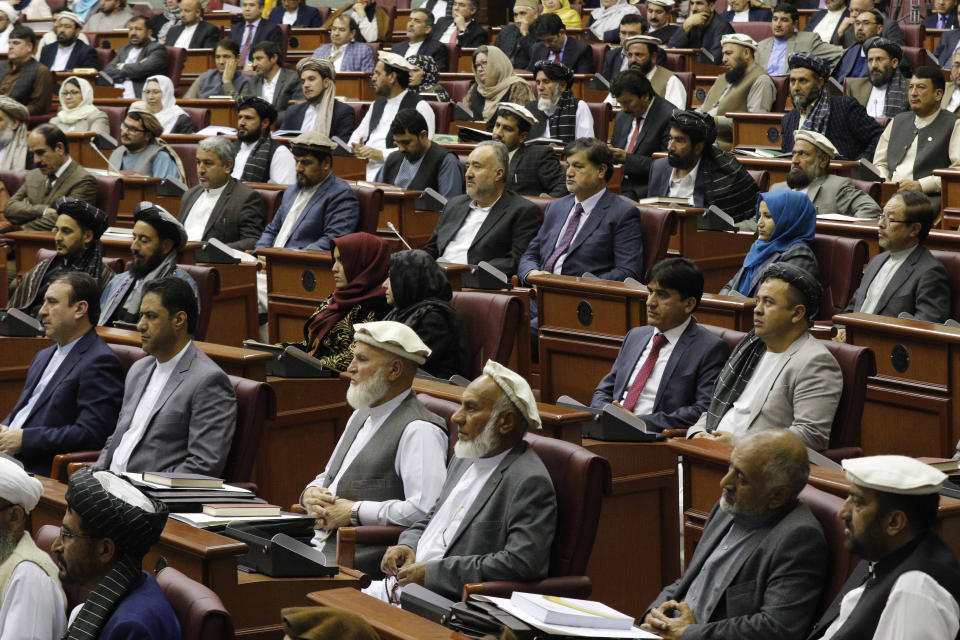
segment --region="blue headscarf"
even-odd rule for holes
[[[758,238],[752,245],[744,261],[741,278],[737,290],[745,296],[749,295],[754,274],[757,268],[772,255],[782,252],[797,242],[811,242],[815,237],[816,209],[807,194],[785,189],[759,194],[757,205],[757,219],[759,219],[759,207],[761,200],[766,202],[775,224],[774,232],[768,241]]]

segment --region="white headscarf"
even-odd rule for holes
[[[616,4],[608,8],[601,7],[593,10],[591,13],[591,22],[589,27],[596,37],[602,40],[605,32],[618,28],[623,17],[630,14],[639,14],[639,10],[634,6],[629,4],[628,0],[618,0]]]
[[[166,134],[171,132],[178,118],[186,113],[182,108],[176,105],[173,82],[167,77],[159,75],[148,77],[143,87],[149,82],[157,82],[161,88],[162,94],[161,101],[162,107],[161,111],[153,114],[163,127],[163,133]]]
[[[94,93],[92,86],[86,79],[73,76],[62,82],[59,93],[59,100],[62,107],[57,116],[58,120],[66,125],[70,125],[84,119],[99,110],[93,105]],[[80,104],[76,107],[72,109],[65,108],[64,90],[70,81],[75,81],[79,86],[82,98]]]
[[[5,456],[0,456],[0,497],[13,504],[20,505],[28,514],[35,508],[43,491],[43,486],[40,481],[26,473],[22,467],[15,461]]]

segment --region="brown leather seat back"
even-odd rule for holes
[[[843,377],[843,389],[831,430],[830,449],[860,447],[860,428],[868,378],[877,374],[875,354],[870,348],[831,341],[823,341],[824,346],[829,350],[839,364]],[[829,450],[824,454],[831,457]]]
[[[433,109],[435,117],[435,133],[447,133],[449,129],[450,124],[453,120],[454,106],[454,102],[449,102],[427,101],[427,104]]]
[[[612,108],[609,103],[601,102],[599,103],[587,103],[594,121],[594,133],[596,138],[602,141],[609,139],[610,122],[612,121]]]
[[[776,98],[773,108],[773,112],[782,112],[786,110],[786,103],[789,96],[789,76],[771,76],[777,90]]]
[[[465,100],[473,83],[473,80],[462,79],[464,80],[442,80],[438,83],[443,86],[454,102],[461,102]],[[450,72],[455,72],[455,68],[454,70]]]
[[[960,321],[960,255],[953,252],[935,250],[930,252],[946,267],[951,288],[951,318]]]
[[[521,300],[517,297],[499,293],[477,292],[453,292],[452,306],[456,309],[467,334],[472,360],[471,376],[476,377],[480,375],[488,358],[507,366],[514,345],[517,329],[523,317]]]
[[[770,182],[769,173],[767,170],[748,170],[748,172],[755,182],[760,192],[764,193],[768,191]]]
[[[125,375],[135,362],[147,356],[147,354],[139,347],[113,343],[107,343],[110,347],[119,358]]]
[[[905,45],[911,47],[923,48],[925,45],[925,26],[922,24],[909,24],[901,23],[900,25],[904,38]]]
[[[4,170],[0,172],[0,179],[10,196],[13,196],[16,192],[23,184],[25,180],[26,170]]]
[[[276,395],[272,387],[266,383],[235,376],[229,376],[237,398],[237,408],[236,427],[224,470],[224,478],[229,482],[249,482],[252,474],[255,457],[260,445],[261,438],[266,420],[275,418],[277,408]]]
[[[235,636],[232,620],[218,595],[208,587],[188,577],[172,567],[166,567],[156,574],[157,581],[165,597],[173,609],[180,623],[182,640],[233,640]]]
[[[651,268],[658,262],[666,257],[669,246],[670,237],[675,233],[677,224],[676,212],[670,210],[645,206],[638,206],[638,212],[640,216],[644,262],[643,266],[644,282],[646,282]]]
[[[109,49],[98,48],[94,50],[96,50],[99,66],[100,69],[104,69],[112,60],[116,54],[115,50]]]
[[[194,265],[179,264],[176,266],[187,272],[194,280],[198,288],[200,311],[196,331],[193,338],[199,341],[203,341],[209,324],[213,303],[213,298],[219,294],[220,286],[220,279],[218,270],[214,267]]]
[[[607,53],[610,49],[610,45],[606,43],[589,43],[592,51],[595,67],[594,73],[602,73],[604,61]],[[608,78],[608,82],[612,80],[612,78]]]
[[[372,103],[366,102],[352,102],[348,101],[343,103],[351,107],[354,111],[356,125],[359,126],[359,125],[366,113]]]
[[[746,22],[736,22],[731,24],[735,32],[747,35],[753,38],[758,43],[764,39],[772,37],[772,26],[771,22],[761,22],[750,21]],[[721,60],[717,60],[715,64],[720,64]]]
[[[868,247],[866,241],[836,236],[817,235],[810,245],[816,257],[821,279],[826,278],[823,282],[824,294],[821,300],[817,320],[830,321],[835,314],[842,312],[860,283],[868,255]]]
[[[120,128],[126,114],[126,107],[121,106],[97,105],[97,108],[104,112],[108,117],[111,138],[119,139],[120,133]],[[109,158],[109,153],[104,151],[104,155]]]
[[[209,108],[197,107],[188,107],[184,106],[183,109],[191,119],[197,131],[199,131],[209,126],[211,118],[211,113]]]
[[[183,91],[180,86],[180,80],[186,60],[186,50],[179,48],[170,46],[166,46],[168,65],[166,76],[171,79],[177,96],[182,95]]]
[[[881,194],[881,183],[877,182],[861,180],[853,180],[853,182],[855,187],[869,196],[878,203],[880,202]]]
[[[384,196],[383,190],[379,188],[374,188],[367,186],[362,186],[356,183],[352,183],[351,188],[359,201],[359,209],[360,213],[357,231],[376,234],[378,225],[380,212],[383,208]]]
[[[176,143],[169,145],[178,155],[183,165],[186,176],[186,183],[188,188],[199,184],[197,172],[196,156],[198,147],[197,143]],[[179,212],[172,212],[175,216]]]
[[[844,501],[841,497],[825,492],[808,484],[799,495],[808,506],[820,524],[824,532],[829,552],[828,573],[817,614],[818,618],[827,608],[839,592],[842,586],[858,562],[857,558],[844,548],[844,524],[838,515]]]
[[[704,324],[703,327],[724,341],[732,351],[747,333],[729,329]]]
[[[284,191],[276,189],[259,189],[255,189],[261,196],[264,202],[266,217],[265,223],[269,224],[278,210],[281,204]]]
[[[685,89],[687,97],[686,108],[688,109],[691,107],[692,99],[694,95],[695,87],[695,78],[693,72],[686,72],[680,71],[674,73]]]
[[[94,174],[97,184],[97,189],[96,206],[105,212],[109,217],[110,225],[114,225],[117,217],[119,205],[124,195],[124,185],[121,177],[117,176]]]
[[[455,43],[446,42],[445,46],[447,54],[447,66],[446,73],[456,73],[458,69],[459,61],[461,54],[461,49],[458,43],[454,42]]]

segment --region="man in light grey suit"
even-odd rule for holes
[[[834,357],[821,342],[810,334],[809,328],[816,316],[823,289],[819,282],[805,270],[790,263],[780,262],[769,267],[757,293],[757,304],[754,311],[754,329],[740,341],[718,377],[709,408],[688,431],[688,437],[704,437],[731,443],[754,431],[786,428],[798,435],[805,445],[818,451],[828,447],[832,425],[843,387],[841,370]]]
[[[787,61],[790,55],[798,51],[806,52],[827,61],[832,67],[843,53],[843,48],[822,41],[816,33],[799,30],[799,10],[791,4],[782,2],[773,9],[773,18],[771,23],[773,35],[760,41],[757,46],[755,57],[756,64],[765,69],[769,75],[788,75]]]
[[[169,277],[151,281],[145,285],[138,328],[142,337],[142,348],[150,355],[133,364],[126,376],[123,402],[115,431],[107,440],[95,466],[118,473],[153,471],[195,473],[219,477],[223,472],[234,433],[237,409],[235,392],[229,378],[214,362],[192,343],[191,337],[196,327],[198,316],[197,300],[190,286],[180,278]]]
[[[741,441],[731,453],[729,470],[721,481],[722,498],[712,509],[686,573],[658,595],[645,616],[643,627],[667,639],[736,638],[740,640],[802,640],[813,622],[826,577],[829,554],[822,528],[806,504],[797,497],[805,485],[809,472],[807,452],[799,438],[783,429],[755,433]]]
[[[549,475],[542,462],[523,437],[529,427],[541,428],[536,402],[528,383],[520,376],[494,361],[487,361],[483,374],[464,390],[460,409],[450,418],[460,433],[440,497],[428,516],[407,529],[399,538],[398,545],[388,548],[381,566],[388,579],[372,583],[365,592],[387,601],[398,586],[416,583],[448,598],[458,600],[465,583],[500,580],[533,581],[546,577],[557,518],[556,495]]]

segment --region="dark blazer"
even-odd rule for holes
[[[124,375],[119,359],[113,351],[92,329],[78,340],[44,389],[23,426],[22,449],[16,456],[30,473],[49,475],[53,458],[56,454],[81,450],[100,449],[115,427],[122,394]],[[8,426],[15,415],[27,404],[47,365],[57,349],[56,344],[40,351],[32,360],[21,395],[10,414],[0,422]]]
[[[813,13],[804,31],[812,32],[828,13],[826,9],[822,9]],[[844,9],[841,15],[841,19],[838,22],[830,39],[828,44],[840,45],[840,39],[837,34],[837,30],[844,19],[849,17],[849,9]],[[852,30],[852,26],[847,28]]]
[[[945,266],[921,244],[907,259],[906,263],[899,268],[881,295],[876,310],[877,315],[895,317],[904,312],[910,313],[918,320],[940,323],[944,322],[951,314],[951,285]],[[889,252],[883,252],[872,259],[866,267],[862,281],[844,311],[845,313],[859,311],[864,301],[870,285],[889,256]]]
[[[650,168],[647,189],[647,197],[667,197],[669,193],[669,182],[672,169],[666,158],[659,158],[652,161]],[[708,205],[705,200],[706,186],[706,176],[702,168],[698,171],[694,189],[694,206],[704,208]]]
[[[353,108],[336,99],[333,103],[333,110],[329,137],[336,136],[345,141],[349,140],[356,124],[356,115]],[[277,130],[301,130],[304,117],[309,105],[306,101],[290,106],[279,120]]]
[[[192,134],[197,131],[192,119],[188,114],[183,114],[178,117],[169,133],[174,134]]]
[[[159,640],[180,637],[181,630],[177,616],[156,580],[149,573],[141,571],[138,579],[133,582],[133,587],[120,601],[107,619],[98,635],[98,640],[126,640],[130,638],[137,638],[141,640]]]
[[[694,317],[675,345],[663,373],[655,399],[653,413],[640,416],[650,429],[658,431],[665,429],[685,429],[694,423],[709,407],[716,379],[730,354],[730,348],[724,341],[699,325]],[[619,402],[631,381],[631,375],[640,357],[655,332],[653,327],[644,326],[631,329],[627,334],[611,371],[602,379],[593,396],[591,406],[598,409],[611,402]]]
[[[500,32],[495,41],[495,45],[503,51],[510,59],[515,69],[524,69],[528,68],[530,57],[530,50],[537,41],[530,32],[525,36],[522,35],[518,27],[514,24],[506,24],[501,28]]]
[[[541,144],[523,144],[516,150],[510,162],[505,188],[519,195],[530,196],[539,196],[543,193],[547,193],[552,197],[561,197],[568,194],[566,187],[565,176],[555,152],[549,145]]]
[[[905,46],[905,39],[897,21],[893,20],[888,17],[884,17],[884,24],[881,36],[902,46]],[[846,48],[851,46],[856,43],[855,31],[852,27],[846,29],[840,38],[838,43]]]
[[[856,69],[862,49],[861,45],[855,44],[844,51],[832,74],[842,85],[845,78],[850,77],[865,77],[867,74],[866,58],[863,58],[863,66],[858,71]]]
[[[78,39],[75,43],[67,62],[66,70],[72,70],[76,68],[94,68],[99,69],[100,65],[96,51],[93,47]],[[43,47],[40,54],[40,62],[49,68],[54,64],[59,44],[56,41]]]
[[[567,35],[565,44],[563,49],[561,61],[577,74],[592,74],[596,72],[596,66],[594,61],[592,48],[586,43]],[[549,59],[549,52],[542,42],[537,42],[530,48],[530,59],[527,69],[532,72],[537,61]]]
[[[716,14],[706,27],[696,27],[691,29],[689,33],[685,32],[682,28],[678,28],[665,47],[670,48],[700,48],[708,51],[714,58],[713,64],[720,64],[722,59],[721,46],[721,36],[734,33],[733,27],[723,16]],[[701,55],[701,62],[711,62],[710,60]]]
[[[300,27],[318,28],[322,26],[322,20],[319,11],[315,8],[302,3],[298,9],[296,18],[293,27]],[[277,6],[269,13],[268,20],[278,25],[282,24],[282,21],[285,11],[282,6]]]
[[[323,251],[331,250],[330,240],[356,231],[359,223],[359,201],[350,186],[343,180],[331,174],[319,187],[310,199],[296,223],[286,243],[286,248],[301,249],[311,246]],[[281,229],[285,218],[296,199],[299,189],[298,185],[293,185],[285,190],[280,208],[256,243],[255,248],[272,247],[275,239]]]
[[[276,43],[283,48],[283,34],[279,25],[266,19],[261,18],[259,23],[256,27],[247,60],[242,61],[243,65],[250,60],[253,52],[253,46],[263,41],[269,40]],[[232,20],[231,27],[229,33],[229,37],[236,42],[242,51],[244,37],[247,29],[247,23],[242,17],[238,20]]]
[[[221,32],[220,28],[213,24],[205,21],[201,21],[197,25],[189,44],[188,48],[192,49],[203,48],[214,49],[221,38]],[[167,32],[165,42],[166,46],[173,46],[177,39],[184,30],[185,25],[181,24],[171,28]]]
[[[601,279],[622,281],[629,277],[639,279],[643,277],[643,249],[639,213],[634,202],[606,190],[573,240],[562,264],[561,274],[579,276],[589,271]],[[554,251],[568,215],[575,203],[575,196],[571,194],[552,202],[547,206],[543,223],[521,259],[517,273],[525,284],[525,275],[534,270],[540,270]]]
[[[934,55],[939,61],[942,68],[947,69],[951,68],[953,53],[960,41],[960,29],[956,29],[943,33],[937,46],[934,51]]]
[[[804,269],[819,280],[818,262],[815,255],[807,242],[799,241],[789,246],[785,251],[776,253],[770,256],[753,272],[749,290],[746,297],[755,297],[767,269],[775,263],[782,262],[787,262]],[[720,291],[720,295],[740,296],[739,287],[743,274],[743,265],[727,284]]]
[[[612,81],[615,76],[620,73],[624,59],[624,55],[622,47],[618,47],[608,51],[605,56],[603,66],[601,73],[608,81]]]
[[[645,34],[659,39],[666,45],[678,31],[682,31],[682,27],[676,24],[670,23],[658,29],[648,32]]]
[[[144,82],[148,77],[155,75],[166,75],[168,68],[168,58],[166,49],[164,45],[155,41],[150,41],[141,48],[136,62],[124,64],[122,68],[118,67],[126,60],[131,48],[129,43],[121,46],[113,60],[102,70],[111,77],[115,83],[121,83],[129,79],[133,84],[137,96],[141,95]]]
[[[291,101],[304,100],[300,80],[296,71],[286,68],[279,68],[280,75],[277,81],[277,86],[273,96],[273,105],[277,110],[281,119]],[[263,78],[256,73],[250,79],[242,93],[248,95],[260,97],[262,92]]]
[[[830,115],[824,134],[836,147],[840,153],[840,160],[856,160],[862,157],[872,160],[877,142],[884,129],[879,123],[867,114],[864,106],[850,96],[831,97]],[[783,116],[781,123],[781,152],[792,152],[794,143],[794,133],[799,123],[800,113],[795,107]]]
[[[725,576],[722,583],[711,587],[722,587],[722,596],[707,620],[699,620],[684,631],[684,639],[703,640],[709,638],[736,638],[740,640],[768,640],[772,638],[802,638],[814,622],[821,592],[825,583],[829,554],[822,528],[806,504],[798,500],[775,513],[745,543],[748,553],[740,570]],[[721,509],[718,502],[712,510],[687,570],[681,578],[667,587],[655,598],[650,609],[668,600],[683,601],[691,585],[732,525],[734,517]]]
[[[947,24],[943,27],[938,27],[938,18],[939,16],[935,11],[923,19],[922,23],[926,29],[932,29],[942,28],[949,29],[956,29],[958,25],[957,15],[956,11],[951,11],[944,15]]]
[[[490,34],[478,21],[472,20],[467,26],[463,33],[458,35],[458,43],[461,48],[475,48],[489,43]],[[452,17],[444,17],[437,20],[431,32],[431,37],[438,41],[442,38],[444,34],[453,22]]]
[[[266,216],[264,200],[260,194],[231,176],[227,182],[208,219],[203,234],[203,241],[215,238],[237,250],[245,250],[252,249],[264,229]],[[178,217],[181,222],[185,223],[193,206],[203,191],[203,186],[197,185],[188,190],[182,197]]]
[[[623,195],[634,200],[646,197],[650,170],[653,163],[652,153],[666,151],[670,128],[669,123],[675,106],[658,95],[654,95],[640,131],[637,144],[633,152],[627,154],[624,165],[624,178],[621,186]],[[611,144],[614,148],[625,149],[633,131],[634,117],[622,111],[615,118]]]
[[[467,252],[468,263],[476,265],[481,261],[486,261],[509,276],[517,273],[517,263],[541,224],[542,215],[538,206],[506,189],[494,205],[478,230]],[[469,212],[470,196],[465,194],[449,199],[431,237],[422,248],[436,259],[441,255],[460,229]]]
[[[750,22],[770,22],[772,19],[772,11],[768,9],[749,8],[748,13],[748,17]],[[735,12],[731,10],[727,10],[720,14],[726,20],[732,22]]]
[[[433,38],[427,38],[421,44],[417,55],[431,56],[436,63],[438,68],[438,72],[443,73],[447,71],[448,67],[448,55],[446,45]],[[391,51],[406,58],[410,42],[406,40],[399,42],[393,43]]]

